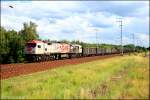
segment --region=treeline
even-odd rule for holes
[[[27,42],[34,39],[41,40],[38,35],[36,29],[37,25],[35,23],[31,22],[27,23],[25,23],[23,24],[23,28],[19,31],[18,32],[14,30],[7,30],[3,27],[0,27],[0,63],[20,63],[25,61],[25,57],[24,52],[26,42]],[[120,45],[104,44],[99,44],[87,43],[77,40],[70,41],[66,40],[56,41],[58,40],[45,40],[43,41],[56,42],[61,42],[75,44],[79,44],[83,46],[84,47],[94,47],[103,48],[115,48],[119,50],[121,49],[121,47]],[[136,46],[136,48],[133,44],[129,44],[124,46],[124,50],[127,50],[139,52],[147,51],[148,50],[144,47]]]
[[[25,61],[24,51],[25,45],[26,42],[34,39],[39,39],[39,37],[36,31],[36,29],[37,25],[35,23],[31,22],[27,23],[24,23],[23,25],[23,29],[22,29],[18,32],[14,30],[7,30],[3,27],[0,27],[0,63],[20,63]]]

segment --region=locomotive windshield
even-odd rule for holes
[[[28,48],[32,47],[36,47],[36,44],[34,43],[27,43],[27,47],[30,47]]]

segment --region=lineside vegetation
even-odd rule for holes
[[[76,65],[71,65],[63,67],[45,71],[16,77],[3,80],[1,80],[1,96],[3,99],[7,99],[11,98],[18,99],[22,98],[31,99],[63,99],[61,98],[68,99],[98,99],[96,98],[102,99],[100,98],[109,99],[130,99],[128,98],[135,99],[148,99],[149,97],[149,61],[148,57],[144,57],[140,55],[133,55],[127,56],[126,54],[126,56],[110,58],[108,59],[92,61],[93,62],[84,63]]]

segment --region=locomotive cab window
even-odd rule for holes
[[[41,48],[41,45],[38,45],[38,48]]]
[[[28,43],[25,45],[29,48],[32,47],[32,48],[36,46],[36,44],[34,43]]]

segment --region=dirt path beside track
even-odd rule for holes
[[[69,59],[59,60],[51,61],[43,62],[31,63],[27,63],[23,64],[25,63],[13,64],[1,64],[0,66],[1,72],[0,70],[0,75],[1,79],[6,79],[12,77],[21,75],[28,74],[41,71],[47,70],[52,68],[61,67],[65,65],[71,65],[87,62],[95,60],[104,59],[116,56],[120,56],[117,54],[113,55],[111,55],[99,56],[85,57],[79,58]]]

